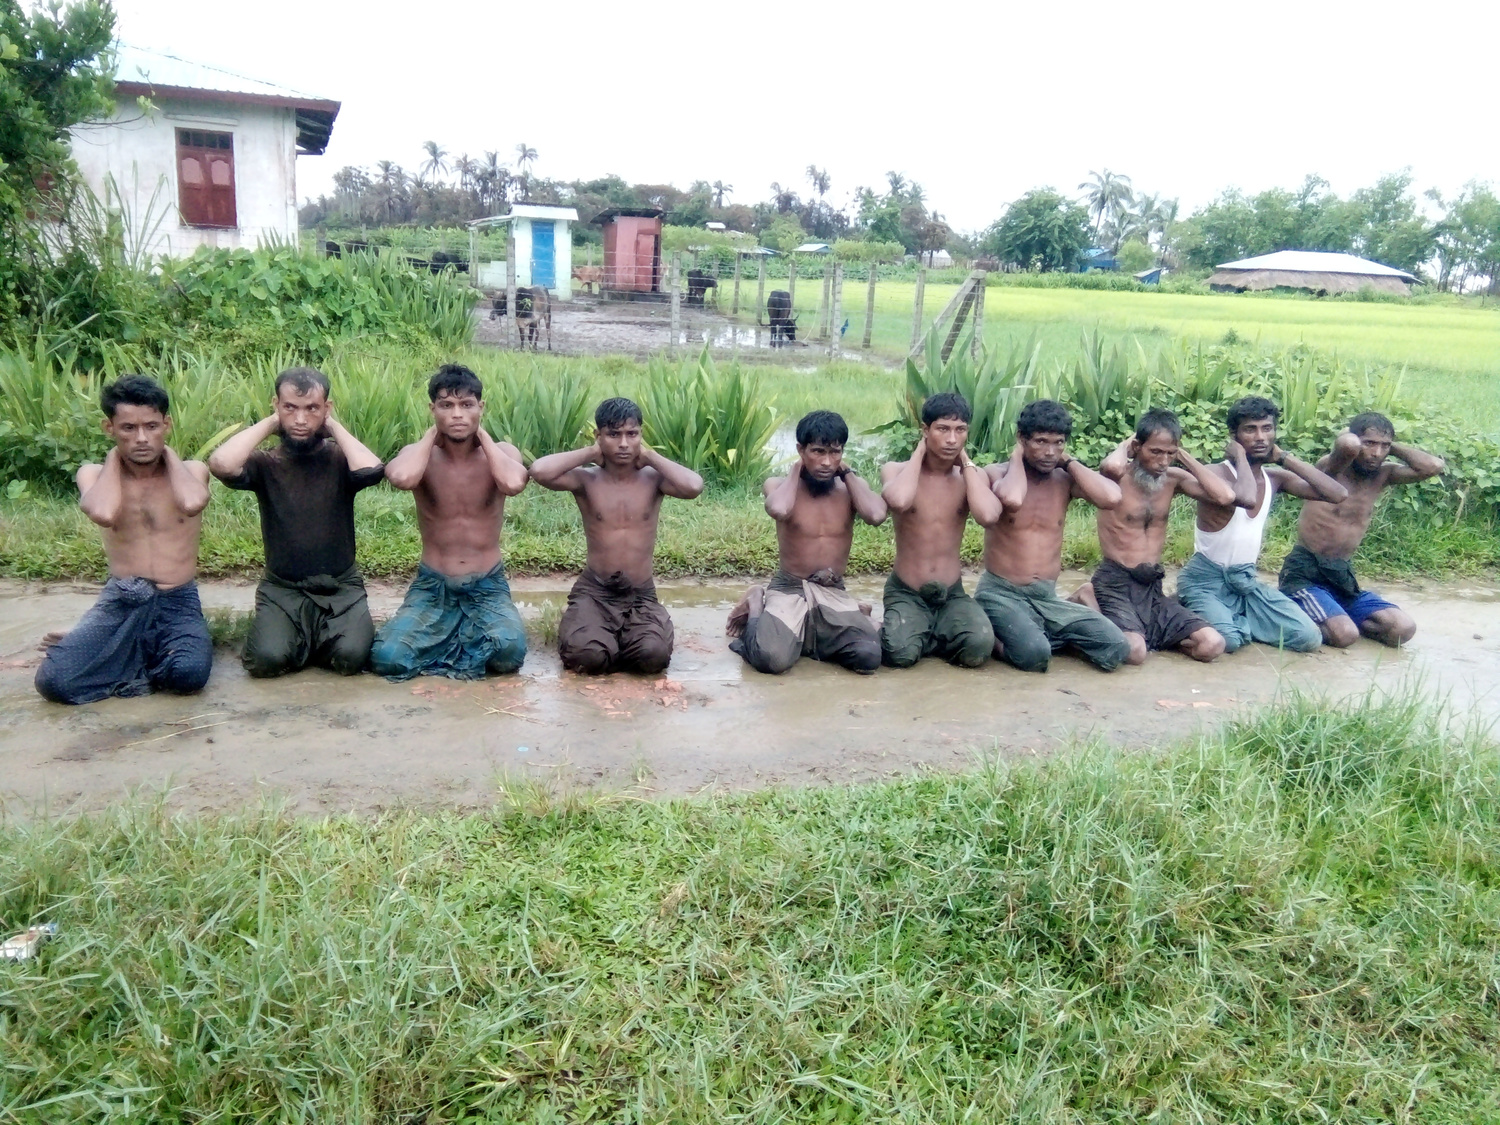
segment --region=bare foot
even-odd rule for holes
[[[39,651],[45,652],[58,643],[67,635],[64,632],[52,631],[45,634],[37,646]]]

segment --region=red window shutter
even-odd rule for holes
[[[236,228],[237,218],[232,134],[179,129],[177,133],[177,164],[180,212],[185,225],[219,228]]]

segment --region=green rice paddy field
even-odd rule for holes
[[[1109,336],[1138,339],[1147,350],[1178,340],[1219,342],[1232,330],[1240,340],[1274,348],[1305,343],[1355,362],[1408,368],[1406,386],[1423,401],[1479,422],[1487,432],[1500,432],[1500,302],[1404,303],[1332,301],[1273,296],[1167,294],[1003,286],[986,290],[985,337],[990,346],[1017,347],[1036,337],[1045,356],[1064,358],[1076,351],[1081,334],[1096,329]],[[877,286],[873,346],[887,355],[903,353],[911,337],[913,283],[883,281]],[[850,323],[845,339],[857,348],[863,334],[866,290],[862,281],[845,283],[844,306]],[[814,325],[821,286],[817,279],[799,279],[796,300],[803,325]],[[940,311],[958,288],[948,284],[928,284],[923,305],[928,321]]]

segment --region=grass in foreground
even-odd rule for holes
[[[776,533],[757,493],[726,491],[709,493],[695,502],[664,502],[656,555],[657,577],[725,577],[772,573],[777,561]],[[1491,572],[1500,565],[1500,539],[1492,517],[1471,514],[1458,523],[1437,523],[1389,503],[1378,512],[1370,534],[1355,560],[1363,575],[1442,578]],[[102,579],[107,573],[99,530],[81,514],[74,499],[40,493],[11,500],[0,495],[0,576],[35,580]],[[532,487],[507,504],[503,549],[512,576],[579,571],[584,565],[583,535],[573,498]],[[411,495],[383,487],[362,492],[355,505],[359,563],[366,577],[411,577],[420,554],[420,539]],[[204,516],[199,573],[204,577],[259,574],[264,564],[255,498],[213,484],[213,501]],[[1069,512],[1062,557],[1066,567],[1091,569],[1100,559],[1093,511],[1080,501]],[[850,574],[888,573],[895,555],[890,522],[876,529],[857,524]],[[1283,496],[1272,513],[1262,565],[1274,571],[1294,543],[1298,501]],[[1181,565],[1193,551],[1193,507],[1185,498],[1173,506],[1166,557],[1167,565]],[[983,532],[970,523],[962,552],[969,565],[980,562]]]
[[[491,813],[305,821],[273,813],[188,819],[142,804],[90,818],[0,826],[0,922],[57,921],[62,933],[37,961],[0,966],[0,1119],[23,1122],[202,1120],[756,1122],[807,1121],[1481,1121],[1500,1115],[1494,1072],[1500,969],[1500,765],[1491,742],[1448,732],[1442,718],[1409,697],[1332,706],[1299,698],[1164,754],[1119,756],[1095,749],[1041,764],[843,789],[809,789],[665,802],[509,788]]]

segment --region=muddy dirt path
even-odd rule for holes
[[[643,793],[676,794],[771,785],[857,782],[928,768],[964,768],[981,752],[1021,758],[1050,752],[1076,738],[1099,737],[1126,747],[1150,745],[1218,722],[1292,684],[1347,695],[1412,678],[1493,720],[1500,717],[1500,590],[1487,587],[1386,587],[1419,621],[1414,645],[1398,654],[1364,640],[1351,649],[1298,656],[1255,645],[1206,667],[1174,654],[1155,654],[1145,666],[1106,675],[1063,655],[1047,675],[1027,675],[998,664],[967,672],[930,659],[914,669],[862,677],[804,660],[785,677],[760,677],[724,647],[723,620],[743,585],[676,583],[660,588],[677,626],[677,652],[665,679],[616,676],[591,681],[562,672],[554,648],[535,645],[520,676],[464,684],[430,678],[396,685],[367,674],[350,680],[315,670],[275,681],[250,681],[231,654],[220,650],[209,687],[198,697],[156,696],[68,708],[42,702],[31,689],[39,635],[73,625],[97,592],[90,586],[0,584],[0,799],[18,814],[99,807],[136,788],[171,788],[173,805],[189,809],[234,809],[273,793],[301,813],[365,811],[395,806],[470,807],[491,803],[502,780],[531,775],[565,786],[637,787]],[[523,614],[535,615],[564,596],[567,580],[521,579],[514,589]],[[202,588],[206,607],[251,608],[253,585],[215,582]],[[378,619],[399,605],[401,587],[371,585],[372,609]],[[854,584],[858,595],[879,604],[879,582],[870,578]]]

